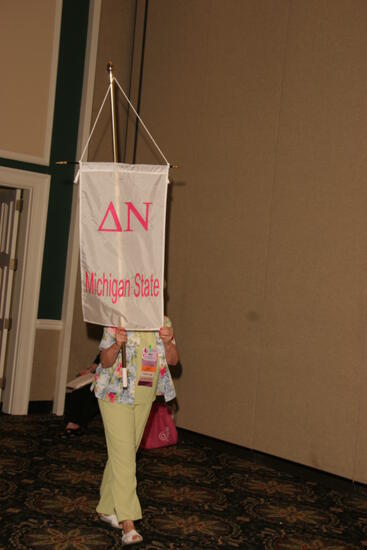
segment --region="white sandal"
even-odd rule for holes
[[[121,529],[121,527],[118,522],[118,520],[115,514],[110,515],[100,514],[99,513],[99,518],[103,521],[110,524],[112,527],[116,528]]]
[[[122,538],[122,544],[123,546],[137,544],[143,542],[143,537],[134,529],[132,529],[126,533],[123,533]],[[138,538],[133,538],[136,537]]]

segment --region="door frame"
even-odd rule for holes
[[[32,373],[35,338],[42,268],[50,184],[50,175],[10,168],[0,167],[0,186],[22,189],[27,197],[21,214],[24,234],[23,250],[19,251],[22,256],[16,277],[20,277],[18,298],[12,307],[13,326],[9,341],[6,387],[3,392],[3,412],[16,415],[27,415],[28,409]]]

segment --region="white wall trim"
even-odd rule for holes
[[[61,331],[63,328],[63,323],[61,320],[43,319],[37,319],[36,324],[37,331],[38,330],[52,330]]]
[[[11,376],[7,377],[7,386],[4,392],[3,412],[14,414],[27,414],[28,408],[33,362],[35,337],[43,257],[45,235],[48,207],[50,183],[50,175],[9,168],[0,167],[0,185],[28,190],[30,195],[29,206],[29,212],[24,212],[23,216],[28,214],[27,223],[24,256],[24,262],[19,303],[19,311],[17,327],[12,327],[16,334],[16,339],[12,366],[7,366]]]
[[[67,260],[62,311],[63,330],[62,330],[57,363],[56,381],[53,405],[53,412],[58,415],[62,415],[64,411],[65,395],[65,389],[67,380],[70,352],[72,324],[73,320],[76,284],[79,260],[79,229],[78,186],[74,185]],[[90,4],[88,30],[83,85],[82,103],[80,117],[77,153],[78,158],[88,138],[91,124],[97,54],[100,17],[102,0],[91,0]]]
[[[24,153],[0,149],[0,157],[14,160],[48,166],[50,157],[53,123],[55,102],[57,75],[61,27],[63,0],[54,0],[56,4],[55,7],[54,30],[53,37],[50,75],[46,123],[44,130],[44,144],[42,156],[37,156]]]
[[[2,158],[19,161],[20,162],[30,163],[43,166],[48,166],[49,162],[45,156],[35,156],[12,151],[8,150],[0,150],[0,157]]]

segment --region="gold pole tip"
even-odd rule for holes
[[[110,61],[108,61],[107,66],[107,71],[110,72],[113,70],[113,63]]]

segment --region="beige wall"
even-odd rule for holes
[[[48,165],[49,160],[51,135],[53,116],[62,4],[62,0],[16,0],[2,0],[0,8],[0,63],[1,71],[0,102],[0,156],[14,159]]]
[[[180,426],[356,479],[367,481],[366,440],[361,396],[367,388],[363,372],[365,363],[366,261],[367,233],[365,219],[367,196],[365,182],[366,94],[367,78],[363,67],[367,46],[364,24],[367,16],[367,4],[360,1],[194,1],[154,1],[149,6],[143,82],[142,113],[169,159],[183,165],[173,176],[177,184],[173,186],[170,219],[168,278],[170,294],[169,312],[175,322],[182,357],[183,375],[177,384],[180,408],[178,422]],[[143,139],[139,142],[139,161],[151,162],[152,156]]]
[[[103,0],[101,13],[99,37],[99,44],[96,67],[95,90],[93,103],[92,120],[94,122],[102,103],[109,84],[109,75],[106,68],[108,62],[112,61],[114,74],[122,87],[128,92],[130,87],[131,66],[133,51],[135,20],[135,1],[129,0]],[[113,161],[111,114],[111,105],[109,97],[102,112],[89,147],[88,161]],[[119,160],[123,162],[124,154],[128,108],[120,93],[116,93],[116,101],[118,121]]]
[[[355,444],[366,437],[358,429],[358,418],[361,396],[359,391],[366,362],[365,343],[366,319],[366,260],[367,231],[365,216],[367,202],[365,154],[363,144],[367,134],[365,121],[367,114],[365,99],[367,78],[361,70],[367,51],[367,42],[362,21],[367,17],[367,5],[363,2],[336,2],[291,3],[284,78],[270,238],[264,331],[264,355],[259,371],[258,400],[260,405],[255,422],[255,447],[350,477],[367,481],[367,462],[356,467],[360,457]]]
[[[30,394],[30,401],[48,401],[52,399],[56,378],[56,364],[60,340],[60,330],[58,330],[44,328],[36,330],[35,347]]]
[[[140,113],[169,160],[181,164],[180,170],[173,171],[167,244],[169,300],[168,311],[175,324],[184,370],[178,382],[179,426],[345,476],[367,482],[366,399],[367,388],[365,335],[367,305],[366,290],[367,210],[366,171],[367,74],[364,68],[367,51],[367,3],[361,0],[227,0],[155,0],[149,3]],[[139,135],[137,162],[162,162],[144,135]],[[136,98],[138,54],[133,62],[132,95]],[[101,37],[101,57],[109,58],[108,39]],[[104,10],[117,10],[116,4],[104,1]],[[134,7],[135,2],[122,2],[124,6]]]

